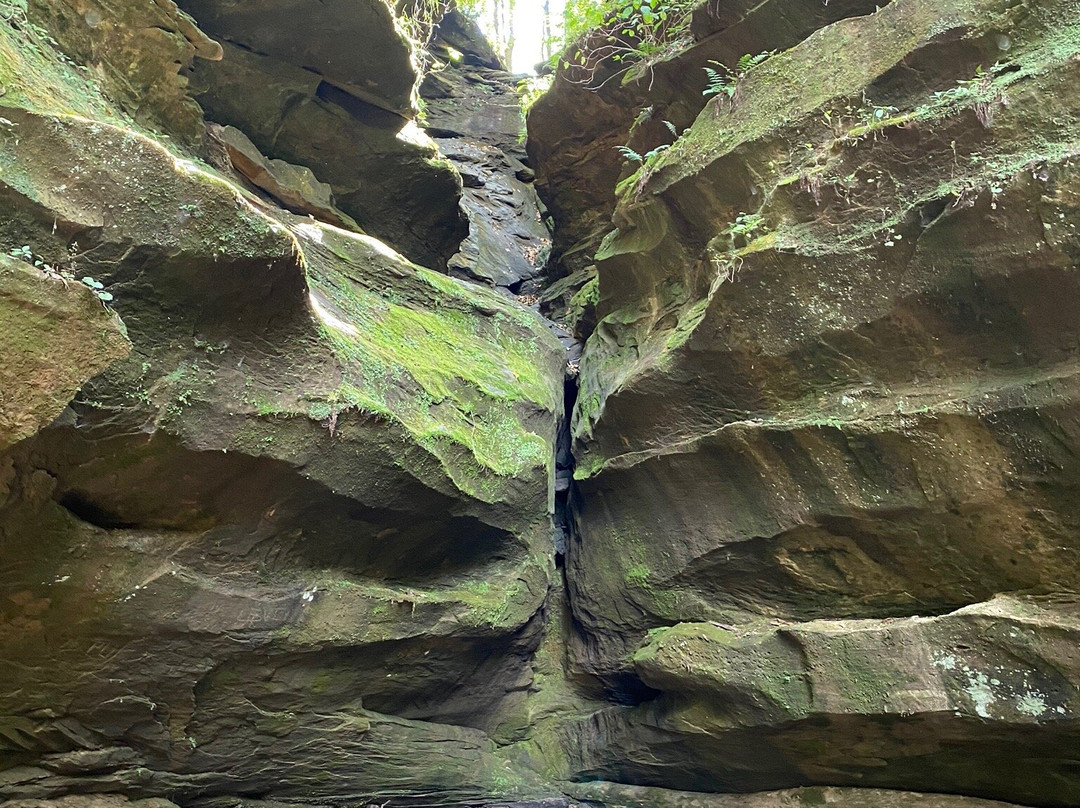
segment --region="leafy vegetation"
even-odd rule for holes
[[[34,253],[30,245],[23,245],[18,247],[11,248],[7,254],[11,257],[23,261],[48,274],[66,281],[74,280],[74,259],[66,265],[53,265]],[[104,284],[90,276],[86,276],[79,279],[81,283],[89,288],[98,299],[104,303],[112,302],[115,296],[104,290]]]
[[[568,80],[596,89],[615,78],[627,76],[633,67],[644,64],[684,42],[688,37],[692,10],[701,3],[691,0],[568,0],[564,12],[560,52],[561,65]]]
[[[710,60],[710,64],[715,66],[703,68],[707,75],[708,81],[706,89],[701,93],[706,97],[714,96],[719,104],[727,103],[734,104],[740,81],[754,68],[772,56],[775,52],[764,52],[756,55],[746,54],[741,57],[734,69],[728,67],[714,60]]]

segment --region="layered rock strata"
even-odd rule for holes
[[[1080,800],[1076,416],[1079,12],[1071,1],[701,2],[684,40],[642,65],[602,64],[588,77],[564,69],[532,113],[526,156],[513,78],[459,10],[438,21],[425,57],[389,3],[191,0],[32,0],[0,10],[0,559],[0,799],[14,808],[258,808],[359,805],[680,808],[992,808],[1076,805]],[[536,305],[589,339],[579,365],[568,335],[535,313]],[[730,67],[722,92],[705,96],[712,61]],[[547,263],[546,211],[555,223],[555,260]]]
[[[699,9],[713,28],[686,51],[581,104],[582,89],[560,81],[532,115],[540,127],[577,114],[582,123],[532,147],[551,211],[588,229],[559,236],[596,241],[605,202],[584,192],[613,187],[610,224],[596,252],[595,325],[586,347],[575,415],[577,537],[569,551],[568,578],[578,633],[571,639],[575,663],[632,706],[612,708],[568,732],[582,750],[576,776],[701,791],[760,790],[817,783],[951,792],[1030,803],[1068,805],[1080,798],[1071,750],[1077,730],[1075,665],[1066,639],[1060,652],[1040,648],[1074,631],[1078,534],[1076,520],[1076,284],[1077,22],[1072,4],[926,3],[898,0],[876,10],[838,3],[803,14],[798,4],[763,3],[736,19]],[[619,98],[649,99],[648,85],[709,58],[731,65],[739,53],[764,55],[724,93],[704,98],[705,72],[666,95],[678,137],[639,164],[613,165],[611,143],[625,143],[627,113],[601,114]],[[755,26],[783,9],[790,25]],[[696,113],[683,129],[679,103]]]
[[[0,642],[0,799],[49,800],[90,793],[173,799],[184,805],[240,794],[284,800],[424,799],[454,804],[545,795],[551,787],[497,752],[528,730],[525,709],[554,561],[550,549],[555,430],[562,412],[563,350],[541,319],[500,296],[417,266],[374,237],[291,214],[130,117],[52,48],[37,27],[4,21],[0,34],[5,92],[0,142],[0,195],[5,205],[3,276],[5,316],[5,351],[34,336],[8,374],[23,397],[4,400],[6,451],[0,459]],[[52,92],[18,82],[47,74]]]

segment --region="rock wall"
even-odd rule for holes
[[[1073,805],[1080,797],[1074,761],[1080,692],[1071,639],[1055,652],[1043,645],[1069,636],[1076,619],[1077,524],[1076,289],[1077,20],[1074,4],[899,0],[885,5],[767,2],[731,14],[703,4],[694,22],[695,43],[682,53],[593,94],[563,78],[530,117],[542,192],[560,224],[561,250],[583,241],[595,256],[594,325],[586,346],[574,419],[577,532],[566,572],[579,632],[571,638],[573,663],[625,702],[567,730],[581,778],[696,791],[751,791],[814,784],[948,792],[1034,804]],[[722,94],[706,99],[704,63],[765,54]],[[618,165],[617,144],[645,153],[663,133],[656,119],[670,120],[679,134],[641,164]]]
[[[685,43],[643,66],[601,64],[589,88],[563,70],[531,112],[525,145],[515,82],[461,11],[429,21],[427,52],[409,38],[408,3],[190,0],[10,0],[0,3],[0,512],[0,801],[15,808],[200,808],[395,805],[672,808],[994,808],[1080,804],[1080,562],[1076,392],[1080,15],[1073,0],[701,2]],[[704,96],[710,63],[732,64],[761,53],[720,95]]]
[[[315,160],[303,170],[253,152],[259,128],[188,143],[166,137],[174,118],[144,106],[137,121],[118,100],[141,87],[112,84],[128,53],[106,39],[137,12],[57,3],[45,17],[23,9],[0,21],[0,148],[3,251],[0,302],[7,367],[0,466],[0,643],[0,799],[67,800],[86,792],[193,803],[246,794],[272,800],[424,799],[435,804],[545,796],[552,788],[498,751],[527,732],[526,707],[554,569],[551,516],[556,429],[563,412],[563,349],[538,316],[495,293],[413,264],[381,240],[280,208],[283,196],[299,206],[324,176],[347,209],[337,174]],[[410,47],[385,5],[376,18],[359,21],[400,121],[417,80]],[[447,208],[457,220],[459,176],[430,144],[394,146],[429,184],[448,181]],[[251,41],[273,55],[257,55],[227,43],[217,71],[251,60],[306,58],[255,28]],[[84,37],[100,36],[87,50],[113,61],[88,74],[74,63]],[[362,170],[345,149],[324,152],[325,165]],[[318,91],[285,106],[310,104],[350,128],[356,123],[316,101]],[[367,172],[368,192],[390,201],[398,189]],[[252,166],[274,169],[274,183],[250,184]],[[86,22],[86,30],[41,27],[71,17]],[[215,26],[244,22],[191,7]],[[346,78],[370,91],[362,62]],[[245,110],[258,111],[258,98],[242,92]],[[408,196],[425,216],[437,207]],[[194,21],[173,9],[195,39]],[[268,91],[288,93],[262,75]]]

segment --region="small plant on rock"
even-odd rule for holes
[[[99,300],[106,303],[115,299],[111,293],[104,291],[104,285],[100,282],[89,276],[85,276],[79,280],[92,291]]]
[[[9,250],[9,255],[14,258],[18,259],[30,264],[46,273],[60,277],[64,277],[60,269],[47,262],[39,256],[34,254],[29,245],[23,245]]]
[[[75,280],[73,275],[75,251],[78,245],[72,244],[72,257],[69,264],[54,266],[35,254],[29,244],[9,249],[8,255],[12,257],[30,264],[44,272],[66,282]],[[114,295],[104,290],[104,284],[89,276],[85,276],[79,280],[83,285],[87,286],[102,303],[106,304],[114,300]]]
[[[687,41],[691,18],[696,4],[690,0],[608,0],[604,3],[593,0],[568,0],[564,15],[564,34],[567,44],[577,42],[562,55],[561,64],[566,80],[597,90],[612,79],[625,76],[636,66],[646,64],[666,51]],[[617,69],[609,73],[608,67],[614,65]]]
[[[715,67],[704,67],[708,81],[706,89],[701,93],[706,97],[715,97],[715,101],[718,111],[725,102],[732,106],[736,103],[739,86],[741,81],[751,70],[771,57],[776,52],[770,51],[760,53],[756,55],[746,54],[739,59],[736,67],[732,69],[717,61],[711,59],[709,63]]]
[[[727,236],[732,251],[745,246],[766,230],[766,225],[763,215],[756,213],[739,213],[736,218],[721,234]]]

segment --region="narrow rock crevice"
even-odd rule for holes
[[[741,808],[995,808],[1080,805],[1080,605],[1080,181],[1079,8],[1074,0],[740,0],[699,2],[660,59],[603,64],[591,92],[565,60],[523,129],[517,82],[467,14],[424,0],[178,0],[187,13],[157,0],[27,0],[0,17],[0,217],[0,725],[0,800],[17,808],[266,808],[278,806]]]

